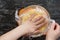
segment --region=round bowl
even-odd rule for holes
[[[37,30],[40,30],[40,33],[38,34],[29,35],[32,37],[37,37],[43,35],[46,31],[47,33],[48,28],[49,30],[50,25],[52,22],[52,20],[50,20],[50,16],[48,11],[43,7],[39,5],[31,5],[29,6],[28,6],[20,10],[21,9],[17,9],[15,15],[15,20],[18,21],[21,17],[22,19],[22,20],[21,24],[25,22],[27,19],[28,21],[28,19],[31,15],[32,14],[36,14],[36,16],[32,19],[39,17],[40,16],[42,16],[49,22]]]

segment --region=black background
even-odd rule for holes
[[[15,10],[19,8],[21,9],[29,5],[31,5],[35,4],[40,5],[44,7],[48,10],[50,14],[52,19],[56,20],[56,22],[60,24],[60,0],[0,0],[0,35],[1,35],[11,30],[17,26],[17,24],[15,20],[15,19],[14,15],[15,17],[14,13],[15,15]],[[33,38],[33,40],[45,40],[45,36],[41,36],[43,37]],[[25,37],[25,40],[28,40],[28,38],[26,39]],[[60,39],[59,38],[59,40],[60,40]]]

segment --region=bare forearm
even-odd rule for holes
[[[20,26],[16,28],[5,34],[0,37],[0,40],[16,40],[20,37],[24,35],[25,32],[24,31],[21,27],[20,29]]]

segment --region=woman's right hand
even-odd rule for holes
[[[46,36],[46,40],[56,40],[60,35],[60,27],[58,23],[53,22],[50,29],[47,33]]]

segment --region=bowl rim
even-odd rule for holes
[[[38,7],[40,7],[40,9],[44,10],[47,14],[50,20],[50,16],[49,13],[43,6],[39,5],[31,5],[29,6],[28,6],[22,9],[26,9],[33,6]],[[15,14],[15,19],[16,21],[20,19],[19,18],[18,13],[20,9],[16,9]]]

